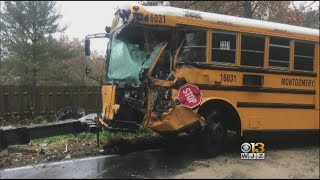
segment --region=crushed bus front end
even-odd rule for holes
[[[103,104],[101,116],[99,118],[100,124],[111,130],[124,130],[129,131],[137,129],[141,125],[147,127],[160,134],[175,134],[204,126],[205,122],[202,117],[197,114],[194,108],[187,108],[181,104],[178,97],[173,95],[174,87],[179,88],[177,84],[181,81],[174,77],[174,63],[178,46],[173,39],[176,37],[174,28],[170,27],[159,28],[142,24],[133,18],[126,21],[123,12],[131,12],[127,10],[117,11],[111,29],[112,33],[108,47],[106,72],[107,80],[102,86],[102,100]]]

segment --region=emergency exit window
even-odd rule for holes
[[[235,64],[236,58],[236,46],[237,48],[236,41],[237,37],[236,33],[232,32],[228,32],[214,31],[212,34],[212,62],[213,64],[217,63],[221,64]]]

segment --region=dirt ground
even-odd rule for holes
[[[139,134],[132,136],[118,138],[107,141],[104,142],[100,140],[100,148],[97,147],[97,141],[92,139],[68,140],[63,140],[63,139],[50,143],[46,143],[45,141],[38,143],[33,143],[26,145],[13,145],[4,150],[0,151],[0,169],[19,167],[29,165],[34,165],[42,163],[50,162],[54,162],[58,161],[84,157],[101,155],[112,154],[118,154],[132,152],[140,150],[156,148],[164,144],[162,140],[161,142],[161,137],[154,133],[147,133],[145,134]],[[37,124],[42,123],[43,117],[20,121],[16,120],[10,121],[10,123],[6,121],[0,121],[0,125],[10,125],[15,124],[14,126],[28,125],[33,124]]]
[[[139,155],[134,155],[122,156],[122,160],[116,162],[106,169],[98,178],[128,178],[132,176],[140,178],[193,179],[213,178],[232,179],[252,179],[269,178],[292,179],[300,179],[304,178],[311,179],[319,179],[319,155],[320,151],[319,144],[319,136],[301,135],[279,136],[271,136],[259,138],[248,138],[243,140],[246,142],[263,142],[265,145],[265,160],[240,160],[240,147],[241,143],[237,143],[235,139],[229,138],[226,147],[222,153],[216,157],[207,157],[198,152],[192,141],[182,141],[174,143],[175,145],[169,147],[164,150],[157,153],[145,151]],[[136,168],[129,164],[135,164]],[[123,175],[119,175],[119,171]]]
[[[269,136],[261,138],[257,141],[257,139],[247,139],[246,142],[262,142],[266,145],[265,158],[264,160],[240,160],[240,150],[235,150],[240,148],[240,143],[229,143],[225,152],[217,157],[204,160],[198,160],[193,162],[187,169],[179,174],[171,177],[177,179],[202,178],[245,179],[268,178],[293,179],[299,179],[303,178],[312,179],[319,179],[319,156],[320,152],[319,143],[319,136],[295,134],[296,135]]]
[[[225,150],[219,156],[215,157],[204,158],[196,149],[194,139],[184,136],[180,137],[175,142],[165,143],[159,136],[149,135],[140,137],[133,139],[121,139],[105,142],[104,141],[103,152],[99,152],[94,141],[81,140],[74,142],[69,142],[61,141],[50,144],[45,147],[35,146],[14,146],[4,151],[0,152],[0,169],[5,168],[17,167],[27,165],[33,165],[46,162],[52,162],[82,157],[94,156],[104,154],[121,154],[123,159],[113,166],[106,170],[107,174],[103,177],[110,177],[110,173],[114,170],[114,177],[118,177],[120,172],[138,174],[142,172],[140,177],[185,179],[194,178],[212,178],[243,179],[247,178],[251,179],[260,178],[282,178],[286,179],[305,178],[319,179],[319,155],[320,151],[319,144],[319,136],[300,136],[302,135],[275,137],[270,137],[258,139],[245,139],[246,142],[262,142],[266,145],[265,150],[265,160],[240,160],[240,143],[235,141],[234,137],[229,137]],[[131,152],[141,151],[149,149],[159,149],[170,149],[161,157],[153,157],[153,155],[142,155],[140,160],[128,158],[127,154]],[[151,171],[147,169],[155,166],[146,167],[142,165],[152,158],[155,163],[160,163],[159,168]],[[68,153],[64,152],[66,142],[68,145]],[[138,169],[129,165],[137,163]],[[176,163],[182,166],[177,169]]]
[[[0,169],[18,167],[28,165],[34,165],[42,163],[50,162],[54,162],[58,161],[84,157],[101,155],[112,154],[120,154],[132,152],[142,150],[163,147],[164,143],[159,135],[152,134],[144,134],[133,137],[121,138],[115,139],[105,142],[100,142],[100,148],[97,147],[97,140],[63,140],[51,143],[46,145],[42,145],[43,143],[36,144],[32,145],[21,145],[9,146],[6,150],[0,151]]]
[[[63,141],[50,144],[44,147],[40,146],[32,146],[26,145],[12,146],[7,149],[0,152],[0,169],[8,168],[17,167],[28,165],[34,165],[40,163],[58,161],[65,159],[80,157],[99,155],[99,151],[95,147],[95,142],[89,142],[84,140],[80,141],[71,142]],[[64,152],[66,149],[66,144],[67,144],[68,152]]]
[[[233,178],[242,179],[270,178],[291,179],[299,179],[303,178],[312,179],[319,179],[319,147],[306,147],[302,148],[292,148],[284,150],[285,149],[267,151],[265,160],[240,160],[240,154],[227,154],[206,160],[196,161],[189,166],[186,171],[172,177],[175,179],[191,179],[212,178],[235,179]]]

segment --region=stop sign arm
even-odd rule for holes
[[[178,93],[178,98],[180,101],[182,105],[183,106],[192,109],[200,105],[202,100],[202,94],[200,90],[197,86],[189,84],[184,84],[186,85],[181,86]]]

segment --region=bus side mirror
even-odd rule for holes
[[[85,69],[86,76],[87,75],[91,73],[91,68],[88,64]]]
[[[86,56],[90,56],[91,52],[90,51],[90,41],[91,40],[87,39],[85,41],[85,54]]]

